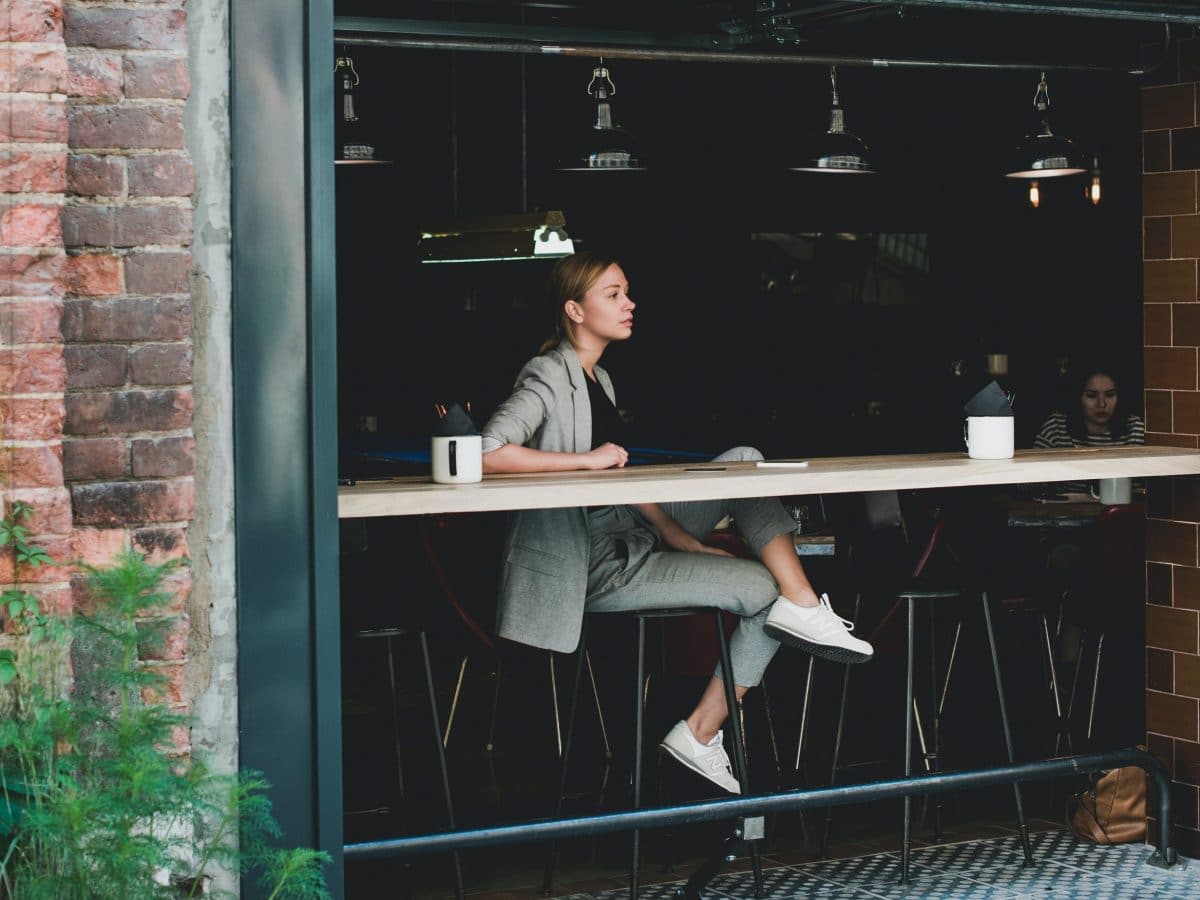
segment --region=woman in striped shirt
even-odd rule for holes
[[[1104,445],[1133,444],[1139,445],[1144,443],[1145,426],[1141,418],[1132,412],[1122,418],[1117,415],[1119,397],[1115,378],[1100,369],[1087,370],[1081,389],[1078,408],[1070,412],[1055,411],[1048,416],[1034,442],[1035,448],[1041,449]]]

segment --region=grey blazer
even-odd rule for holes
[[[505,546],[498,606],[497,634],[505,638],[558,652],[573,652],[578,644],[587,590],[590,537],[584,508],[518,510],[511,517]],[[553,349],[528,361],[519,373],[513,394],[496,410],[483,429],[482,446],[484,454],[511,442],[546,451],[585,452],[591,449],[591,409],[584,373],[571,343],[564,341]],[[615,404],[615,395],[610,377],[598,365],[594,370],[599,384]]]

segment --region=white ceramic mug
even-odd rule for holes
[[[975,459],[1008,459],[1014,457],[1014,417],[1008,416],[967,416],[964,432],[964,437],[969,457]]]
[[[1098,480],[1098,489],[1089,486],[1089,493],[1104,505],[1126,505],[1132,503],[1132,478],[1106,478]]]
[[[481,437],[477,435],[466,435],[462,436],[432,436],[431,441],[432,480],[441,483],[469,483],[482,481],[482,464]]]

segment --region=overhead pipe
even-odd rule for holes
[[[1073,3],[1068,0],[858,0],[858,2],[876,6],[922,6],[961,10],[1027,14],[1035,14],[1195,25],[1200,24],[1200,4],[1191,3],[1192,11],[1180,13],[1178,0],[1163,0],[1159,2],[1117,3],[1108,4],[1091,0],[1081,0]]]
[[[1146,74],[1145,66],[1110,66],[1095,64],[1032,62],[990,62],[969,60],[900,58],[735,50],[680,49],[596,44],[566,44],[509,38],[473,37],[448,37],[392,33],[368,33],[335,29],[335,40],[338,44],[427,50],[504,53],[576,57],[673,62],[765,64],[916,69],[922,68],[991,70],[1091,72],[1119,72],[1134,75]]]

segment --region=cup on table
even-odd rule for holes
[[[1126,505],[1132,503],[1132,478],[1105,478],[1098,480],[1098,486],[1089,486],[1089,492],[1093,498],[1097,499],[1104,505]]]
[[[481,435],[463,435],[459,436],[432,436],[431,441],[432,480],[439,483],[465,483],[480,482],[482,478],[482,464]]]
[[[965,420],[964,437],[969,457],[975,459],[1008,459],[1014,457],[1014,416],[970,416]]]

